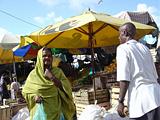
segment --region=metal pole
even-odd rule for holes
[[[93,39],[93,31],[92,26],[93,28],[92,23],[89,23],[88,30],[89,28],[89,43],[91,50],[91,58],[92,72],[92,78],[93,82],[94,96],[94,101],[96,104],[97,99],[96,101],[96,93],[95,80],[95,72],[94,59],[94,52]]]
[[[13,77],[16,77],[16,81],[17,83],[17,79],[16,68],[14,56],[13,54],[13,71],[15,76]]]

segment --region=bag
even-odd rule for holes
[[[61,113],[60,118],[60,120],[65,120],[63,113]]]
[[[79,120],[105,120],[104,116],[106,112],[105,108],[101,107],[98,105],[94,105],[90,104],[92,105],[87,105],[83,111],[82,112],[78,119]],[[110,120],[109,118],[108,120]]]
[[[17,112],[19,113],[15,113],[17,114],[13,116],[11,120],[24,120],[28,119],[29,120],[29,111],[27,107],[25,107],[21,109]]]
[[[37,106],[35,114],[33,117],[33,120],[47,120],[46,115],[44,111],[43,104],[42,103],[38,103]]]

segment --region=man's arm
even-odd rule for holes
[[[129,84],[129,82],[127,81],[120,81],[120,90],[119,99],[123,100],[122,102],[123,102],[127,91]],[[119,100],[119,102],[120,102],[120,101]]]
[[[119,100],[118,109],[117,110],[119,114],[121,117],[125,117],[124,108],[125,107],[123,101],[124,103],[124,99],[129,85],[129,82],[127,81],[120,81],[120,89]]]

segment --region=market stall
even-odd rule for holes
[[[38,45],[42,46],[46,46],[50,48],[63,48],[67,49],[84,48],[90,48],[90,55],[85,55],[86,59],[77,59],[76,63],[73,59],[71,59],[72,63],[64,62],[59,62],[65,66],[75,66],[73,72],[71,70],[67,70],[66,75],[71,81],[73,88],[73,93],[76,107],[79,115],[87,104],[92,104],[96,103],[108,109],[110,108],[110,93],[107,85],[113,86],[113,84],[118,85],[115,78],[116,74],[116,67],[115,60],[111,59],[111,60],[105,59],[110,56],[106,54],[103,56],[101,49],[97,50],[97,52],[95,48],[107,46],[114,46],[120,44],[118,39],[119,33],[118,31],[119,27],[129,21],[122,20],[103,13],[96,13],[89,10],[81,15],[69,18],[63,21],[53,25],[50,25],[44,28],[34,32],[28,36],[24,36],[24,38],[30,38],[34,40]],[[132,22],[136,25],[137,31],[136,38],[138,39],[154,30],[156,28],[146,25],[135,22]],[[62,70],[68,69],[69,67],[63,67],[62,66]],[[73,74],[67,74],[68,71]]]

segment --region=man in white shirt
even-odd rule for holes
[[[11,99],[15,99],[19,97],[21,93],[20,88],[20,83],[18,82],[16,77],[13,77],[13,80],[10,87],[11,93]]]
[[[126,92],[128,89],[128,100],[129,116],[131,120],[160,120],[160,86],[157,81],[158,76],[156,70],[151,54],[148,48],[144,45],[140,43],[136,40],[134,40],[134,37],[136,33],[136,29],[134,25],[134,24],[130,23],[126,23],[120,27],[119,31],[120,33],[119,37],[121,45],[118,46],[117,51],[117,81],[120,81],[120,89],[119,102],[117,110],[120,116],[123,117],[125,116],[124,109],[124,105],[123,103]]]

